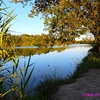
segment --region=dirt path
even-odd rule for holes
[[[100,100],[100,70],[98,69],[90,69],[92,70],[88,70],[90,71],[82,75],[83,77],[77,79],[76,82],[73,83],[68,85],[63,85],[60,87],[59,88],[57,92],[58,93],[56,93],[53,95],[51,100]]]

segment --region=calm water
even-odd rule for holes
[[[53,51],[51,51],[47,53],[44,54],[44,53],[39,54],[37,53],[33,55],[32,55],[30,63],[35,63],[29,68],[28,73],[30,73],[31,69],[35,66],[34,70],[32,75],[28,86],[27,85],[27,90],[33,89],[31,88],[34,87],[40,82],[38,81],[43,81],[45,78],[46,73],[48,76],[48,74],[52,77],[54,77],[54,72],[56,72],[56,75],[63,78],[67,77],[68,75],[72,75],[75,70],[77,66],[88,53],[88,51],[91,47],[90,45],[82,44],[76,44],[78,45],[72,44],[74,45],[70,45],[65,49],[59,52],[57,50]],[[27,64],[27,63],[29,56],[25,56],[21,55],[19,57],[18,55],[19,61],[19,65],[22,69],[23,68],[25,63]],[[12,61],[11,61],[6,64],[5,63],[4,69],[6,66],[6,68],[12,65]],[[35,83],[34,81],[35,78]]]

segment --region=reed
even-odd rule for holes
[[[27,94],[26,95],[25,90],[27,86],[31,76],[34,70],[34,66],[30,72],[29,74],[28,71],[29,67],[33,65],[35,63],[30,64],[30,61],[31,57],[30,55],[28,61],[27,65],[24,66],[24,68],[20,68],[19,63],[19,58],[14,64],[12,68],[12,71],[10,68],[2,69],[0,72],[1,73],[2,71],[2,74],[0,76],[3,76],[1,77],[0,78],[0,84],[1,82],[3,87],[0,88],[1,89],[2,89],[0,94],[0,98],[4,98],[6,100],[6,99],[9,100],[15,100],[13,99],[20,100],[24,100],[26,98]],[[19,71],[18,69],[19,67]]]

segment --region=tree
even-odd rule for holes
[[[44,22],[45,25],[47,30],[51,33],[61,34],[65,34],[68,40],[73,32],[75,37],[78,36],[78,32],[76,31],[80,30],[80,32],[82,35],[85,31],[90,30],[90,32],[92,32],[95,37],[95,43],[99,43],[100,45],[100,0],[35,0],[35,2],[33,3],[31,12],[29,16],[32,17],[36,16],[37,15],[42,14],[44,19],[45,19]],[[24,1],[28,1],[30,0],[26,0]],[[84,27],[84,28],[81,27],[85,26]],[[74,38],[71,39],[74,40]]]
[[[9,34],[5,34],[3,37],[3,47],[5,48],[6,46],[6,48],[10,47],[14,47],[15,45],[14,41],[15,43],[13,36],[11,36],[10,32]]]

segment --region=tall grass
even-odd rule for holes
[[[41,73],[41,77],[43,80],[44,81],[40,81],[35,89],[35,94],[36,92],[35,97],[37,94],[38,100],[48,100],[50,98],[50,94],[51,95],[56,91],[58,86],[62,84],[64,80],[62,77],[62,74],[59,73],[59,68],[58,70],[59,67],[54,66],[54,69],[51,69],[51,66],[48,65],[49,71],[48,69],[47,73],[43,74],[45,73]]]
[[[0,73],[3,72],[0,76],[0,82],[2,85],[2,87],[0,89],[2,89],[0,92],[1,92],[0,94],[0,98],[7,100],[24,100],[26,98],[27,94],[25,94],[25,90],[27,86],[33,72],[34,70],[34,66],[32,69],[29,74],[28,71],[29,67],[33,65],[35,63],[30,64],[31,55],[30,57],[29,55],[29,59],[28,62],[26,66],[23,67],[25,68],[20,68],[19,63],[19,58],[17,61],[13,66],[12,68],[12,72],[9,68],[3,69],[1,70]],[[18,69],[19,67],[19,71]]]

